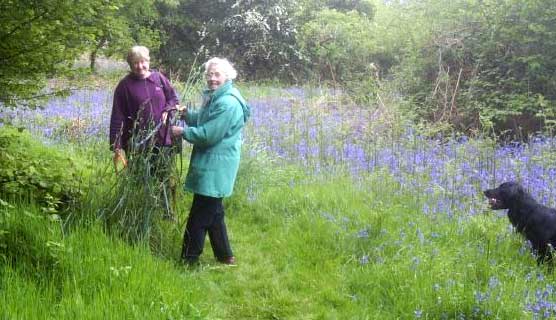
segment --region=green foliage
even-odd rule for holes
[[[163,62],[170,67],[177,78],[184,78],[188,74],[195,63],[203,63],[202,59],[198,59],[200,49],[204,45],[200,43],[205,38],[206,31],[203,27],[203,21],[209,19],[208,14],[208,9],[204,6],[205,2],[183,1],[167,1],[162,3],[157,3],[157,8],[160,15],[159,26],[163,31],[163,35],[160,50],[160,58]],[[217,2],[212,4],[215,11],[215,19],[222,11],[221,2]]]
[[[400,84],[399,89],[406,97],[414,102],[412,106],[421,119],[431,122],[444,122],[461,131],[472,131],[481,128],[481,123],[490,122],[497,131],[509,129],[516,135],[523,131],[524,135],[542,130],[544,125],[553,121],[556,95],[555,87],[556,35],[553,18],[556,12],[556,3],[548,1],[473,1],[463,0],[448,4],[432,0],[419,4],[411,2],[406,5],[411,13],[404,23],[406,28],[410,25],[421,25],[421,36],[404,58],[396,73]]]
[[[78,203],[83,193],[83,186],[81,182],[81,171],[79,166],[73,158],[64,154],[56,148],[43,145],[31,136],[28,132],[5,126],[0,128],[0,168],[0,198],[12,201],[20,200],[38,202],[44,212],[49,213],[63,212]]]
[[[373,16],[375,12],[375,8],[372,2],[367,0],[327,0],[323,1],[326,7],[337,10],[342,11],[356,11],[360,13],[369,17]],[[315,5],[318,6],[319,1],[314,1]]]
[[[65,94],[65,90],[49,88],[44,90],[49,78],[74,74],[73,61],[84,52],[90,52],[92,68],[97,55],[102,54],[110,56],[128,49],[131,44],[138,43],[144,44],[156,50],[159,45],[159,29],[156,11],[152,0],[137,1],[121,0],[116,1],[94,0],[47,0],[39,1],[25,0],[21,1],[7,0],[0,3],[0,20],[2,24],[0,35],[0,103],[6,106],[12,106],[26,104],[35,106],[53,94]]]
[[[179,174],[175,165],[176,158],[168,148],[159,153],[148,148],[144,150],[138,150],[128,155],[128,165],[117,177],[104,194],[99,195],[102,201],[94,203],[99,206],[94,214],[103,222],[108,231],[132,243],[144,241],[152,241],[155,245],[159,242],[161,222],[163,218],[170,220],[175,219]],[[106,175],[107,171],[101,168],[99,175]]]
[[[312,0],[310,1],[302,0],[298,2],[300,10],[297,14],[297,18],[296,20],[299,27],[301,27],[316,17],[323,10],[331,10],[343,13],[348,13],[352,12],[368,18],[369,19],[373,19],[376,13],[376,4],[368,0]]]
[[[193,280],[195,275],[185,273],[173,263],[153,257],[147,248],[140,246],[132,248],[120,240],[107,237],[98,225],[74,230],[71,234],[63,235],[60,231],[59,221],[49,219],[30,207],[15,207],[10,209],[0,208],[0,248],[0,314],[1,318],[34,319],[101,319],[108,318],[131,319],[206,319],[207,311],[202,304],[204,284]]]
[[[4,27],[0,32],[0,103],[8,106],[33,103],[33,97],[47,96],[59,89],[42,90],[51,76],[70,74],[75,57],[84,52],[89,52],[92,68],[98,55],[120,56],[135,42],[152,48],[154,57],[160,58],[160,67],[172,73],[173,78],[184,78],[210,56],[225,56],[235,63],[241,79],[262,80],[278,80],[297,83],[316,82],[340,87],[359,103],[403,110],[407,117],[442,130],[455,130],[470,133],[492,130],[498,133],[506,131],[525,136],[535,132],[553,130],[556,125],[556,30],[554,20],[556,5],[554,1],[530,0],[460,0],[392,1],[344,0],[216,1],[209,4],[200,0],[83,1],[49,0],[41,1],[4,1],[0,6],[0,17]]]
[[[483,7],[484,16],[481,30],[477,30],[469,41],[470,51],[475,53],[473,57],[477,65],[478,71],[471,79],[463,98],[479,107],[478,113],[489,115],[499,129],[510,129],[517,133],[522,129],[526,133],[540,131],[546,120],[554,120],[556,116],[556,34],[554,18],[556,11],[556,3],[552,2],[534,0],[525,3],[520,1],[505,1],[500,9],[500,5],[496,4],[498,8],[494,10],[493,3],[487,2]]]
[[[298,40],[305,55],[310,62],[310,67],[320,80],[328,80],[335,84],[344,85],[348,91],[355,94],[365,92],[369,94],[376,92],[379,71],[374,62],[374,55],[377,45],[372,33],[373,25],[368,17],[362,15],[355,11],[345,13],[334,10],[324,9],[315,14],[314,18],[303,26]]]
[[[90,66],[92,71],[95,71],[95,60],[98,55],[103,55],[109,57],[115,55],[124,56],[132,45],[137,44],[146,46],[156,53],[160,44],[160,36],[161,30],[158,25],[158,13],[155,8],[153,0],[129,1],[131,0],[119,0],[115,1],[104,1],[96,7],[94,13],[81,21],[81,24],[89,27],[92,31],[94,37],[91,44],[88,48],[90,51]]]
[[[31,206],[16,206],[4,204],[0,206],[0,261],[2,265],[12,267],[24,276],[32,279],[37,282],[47,280],[51,281],[63,274],[60,263],[60,250],[64,250],[60,219],[56,216],[46,216],[41,213],[42,209]]]
[[[252,80],[275,79],[300,82],[306,80],[306,72],[313,66],[308,64],[297,38],[298,32],[307,21],[314,18],[312,12],[327,8],[346,13],[353,12],[370,19],[374,13],[374,6],[368,1],[314,1],[284,0],[268,2],[252,0],[243,2],[225,1],[214,2],[209,6],[203,1],[189,0],[176,3],[171,2],[161,3],[158,7],[162,17],[161,23],[167,36],[161,48],[161,54],[163,61],[176,69],[182,69],[198,57],[202,61],[211,56],[225,56],[235,63],[241,71],[241,76]]]
[[[30,99],[38,94],[46,83],[47,78],[56,73],[67,72],[72,62],[82,49],[84,44],[92,36],[76,17],[88,16],[96,4],[91,1],[49,0],[39,1],[25,0],[21,1],[9,0],[0,3],[0,19],[2,26],[0,33],[0,103],[7,105],[14,105],[24,99]]]
[[[297,0],[284,0],[268,2],[254,1],[246,1],[239,3],[231,1],[218,1],[207,5],[205,1],[195,0],[181,1],[177,7],[171,4],[160,5],[163,26],[169,36],[161,49],[161,54],[164,61],[176,69],[183,69],[195,59],[203,61],[212,56],[225,56],[235,63],[244,72],[240,75],[253,79],[267,78],[271,74],[275,77],[296,77],[295,72],[291,70],[291,66],[296,66],[300,58],[295,43],[296,24],[294,18],[299,5]]]

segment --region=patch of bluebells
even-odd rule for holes
[[[112,93],[107,90],[93,90],[84,89],[73,91],[70,96],[54,98],[47,102],[43,107],[35,109],[20,108],[16,109],[0,109],[0,117],[5,121],[16,126],[25,127],[32,133],[47,140],[61,142],[74,141],[85,142],[98,139],[103,139],[107,141],[108,132],[112,100]]]
[[[269,150],[290,162],[296,162],[305,167],[309,173],[335,172],[335,168],[344,167],[354,176],[386,169],[404,190],[424,190],[429,195],[423,203],[423,211],[428,214],[445,214],[452,217],[457,212],[468,212],[470,216],[485,210],[485,200],[480,191],[508,180],[519,180],[536,198],[549,205],[556,197],[553,190],[556,176],[556,166],[549,161],[543,161],[545,154],[554,152],[554,140],[546,137],[534,139],[528,144],[513,143],[493,148],[492,142],[483,143],[461,137],[429,139],[419,136],[412,130],[407,130],[405,136],[387,143],[377,143],[377,135],[368,129],[369,123],[375,120],[372,110],[355,106],[339,107],[335,101],[321,102],[315,106],[306,95],[302,95],[290,88],[284,96],[252,101],[253,110],[253,122],[246,133],[247,141],[254,140],[264,143]]]
[[[400,190],[417,190],[425,193],[422,211],[426,214],[444,214],[452,217],[457,212],[466,212],[471,215],[484,211],[485,203],[481,191],[507,180],[519,180],[534,196],[547,205],[552,205],[556,195],[554,185],[556,178],[556,165],[545,155],[554,152],[556,144],[553,138],[537,137],[528,144],[512,143],[498,147],[471,140],[466,137],[448,137],[426,138],[418,135],[409,127],[401,137],[389,140],[378,132],[371,124],[379,122],[372,108],[342,105],[338,95],[330,92],[309,91],[294,87],[285,89],[275,96],[249,99],[252,110],[252,117],[244,133],[246,145],[261,148],[290,163],[294,162],[306,168],[308,173],[317,174],[345,169],[356,177],[366,173],[386,170],[400,184]],[[34,110],[14,109],[0,109],[0,115],[5,122],[27,127],[34,133],[53,140],[61,140],[78,137],[82,141],[93,139],[105,140],[108,134],[109,121],[112,99],[112,89],[94,90],[75,90],[69,97],[52,99],[41,109]]]
[[[500,282],[498,278],[494,276],[489,278],[487,289],[486,291],[479,291],[475,292],[475,304],[476,304],[473,308],[473,316],[477,317],[478,316],[483,316],[487,317],[491,315],[491,311],[488,310],[487,304],[492,298],[494,294],[494,299],[499,299],[500,295],[497,291],[500,285]]]
[[[321,212],[321,215],[327,220],[331,222],[335,222],[336,220],[336,218],[331,214],[327,212]]]
[[[533,301],[526,304],[526,310],[533,314],[534,319],[547,319],[556,317],[556,292],[553,285],[546,285],[546,287],[542,289],[536,289],[534,296]]]

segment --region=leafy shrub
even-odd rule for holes
[[[478,2],[463,0],[449,3],[441,1],[426,1],[406,11],[413,18],[403,18],[405,29],[423,28],[413,45],[406,50],[400,65],[396,66],[395,78],[400,82],[398,89],[401,95],[412,102],[409,106],[421,121],[428,123],[445,123],[460,131],[472,133],[478,130],[494,130],[497,134],[508,130],[511,135],[520,138],[548,129],[555,124],[556,84],[556,34],[553,27],[556,4],[552,1],[529,1],[526,5],[522,2],[506,0],[502,1],[482,1]]]
[[[346,13],[326,9],[317,13],[314,19],[308,22],[303,27],[298,38],[305,55],[312,61],[311,69],[322,79],[328,79],[334,82],[343,84],[351,80],[369,77],[370,72],[367,68],[373,62],[372,55],[376,44],[371,36],[372,25],[370,19],[354,11]]]
[[[395,61],[397,54],[394,48],[386,49],[390,45],[384,42],[384,37],[373,21],[372,17],[357,11],[344,12],[333,9],[325,9],[317,12],[313,19],[304,24],[299,33],[297,39],[308,64],[308,76],[319,82],[331,83],[334,87],[339,86],[358,104],[373,104],[377,102],[381,79]]]
[[[30,132],[6,126],[0,129],[0,171],[0,197],[6,200],[17,201],[34,201],[40,204],[44,212],[52,213],[64,211],[77,202],[83,192],[80,182],[79,168],[71,157],[63,154],[60,150],[42,144],[32,137]]]

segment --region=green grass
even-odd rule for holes
[[[191,195],[182,195],[179,207],[181,215],[178,223],[160,222],[163,236],[158,238],[157,247],[144,241],[131,245],[116,236],[106,233],[99,223],[81,223],[64,232],[59,220],[48,218],[32,205],[2,203],[0,211],[0,317],[10,319],[384,319],[400,318],[455,319],[505,319],[532,318],[525,310],[525,304],[534,302],[534,291],[555,280],[554,275],[536,266],[534,259],[522,249],[523,239],[509,231],[507,218],[492,213],[470,216],[464,211],[453,217],[422,214],[418,197],[399,192],[397,185],[386,176],[369,177],[356,182],[346,178],[309,179],[301,177],[294,169],[275,175],[259,173],[251,162],[252,175],[239,177],[237,193],[225,202],[231,242],[239,266],[229,267],[218,264],[213,258],[208,239],[199,268],[185,268],[178,260],[184,221],[191,199]],[[249,184],[260,186],[254,196],[248,194]]]

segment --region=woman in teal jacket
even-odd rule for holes
[[[184,189],[195,194],[186,226],[183,243],[182,258],[188,264],[196,263],[203,249],[207,231],[213,251],[218,261],[227,264],[235,264],[235,259],[229,243],[225,221],[222,199],[231,195],[239,166],[242,140],[242,129],[250,115],[250,111],[248,106],[238,90],[234,87],[232,82],[238,74],[228,60],[219,58],[213,58],[204,63],[207,87],[203,95],[203,106],[198,110],[185,110],[185,116],[186,128],[172,127],[173,136],[181,136],[193,145],[189,169],[187,174]]]

